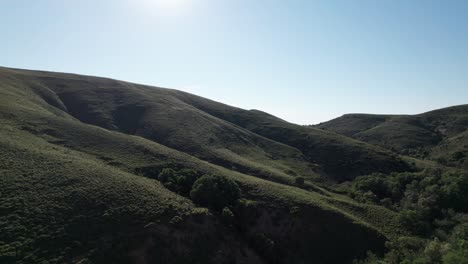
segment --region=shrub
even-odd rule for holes
[[[179,193],[180,194],[188,196],[191,190],[194,183],[197,179],[199,175],[196,171],[189,169],[183,169],[179,171],[178,170],[177,177],[175,183],[176,186],[175,191]]]
[[[176,172],[172,169],[166,168],[159,174],[158,179],[164,186],[172,191],[176,192],[181,195],[188,196],[192,186],[198,177],[198,173],[196,171],[189,169],[183,169]]]
[[[222,211],[221,216],[222,221],[225,225],[230,226],[233,224],[234,220],[234,215],[232,211],[227,207],[224,207]]]
[[[443,183],[441,187],[442,191],[442,206],[448,208],[452,208],[459,211],[468,211],[468,174],[447,173],[443,175],[441,180]]]
[[[468,223],[463,223],[456,227],[453,232],[451,240],[452,244],[450,249],[447,253],[442,259],[444,264],[467,264],[468,262]]]
[[[444,173],[439,167],[435,169],[427,169],[419,173],[393,173],[389,175],[375,174],[357,177],[352,183],[349,192],[352,198],[360,202],[383,205],[393,210],[400,212],[400,222],[414,234],[422,236],[429,236],[438,227],[446,231],[450,230],[450,225],[440,226],[441,220],[446,219],[450,210],[456,212],[468,212],[468,177],[466,173],[452,171]]]
[[[224,177],[212,175],[204,175],[194,182],[190,195],[190,196],[194,202],[202,206],[205,206],[215,210],[219,211],[225,207],[230,205],[234,205],[240,197],[240,189],[236,182],[232,180],[228,179]]]
[[[421,211],[411,210],[404,210],[400,212],[399,216],[399,220],[401,224],[414,234],[416,234],[422,236],[427,236],[431,229],[431,227],[429,223],[428,224],[422,212]]]
[[[305,182],[305,179],[302,177],[296,177],[295,180],[295,184],[298,186],[303,186]]]
[[[167,182],[170,179],[175,177],[176,173],[173,169],[169,168],[164,168],[158,176],[158,180],[163,183]]]

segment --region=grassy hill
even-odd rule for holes
[[[290,123],[264,112],[256,110],[245,110],[218,103],[207,99],[182,92],[177,92],[182,99],[186,102],[205,112],[243,128],[256,134],[293,147],[301,151],[307,161],[319,165],[319,171],[331,178],[338,181],[349,180],[359,175],[363,175],[375,172],[389,173],[387,172],[409,170],[408,165],[399,158],[388,151],[373,145],[372,145],[333,133],[314,128],[302,126]]]
[[[402,171],[408,169],[405,163],[385,150],[335,134],[291,124],[259,111],[248,111],[226,105],[175,90],[144,86],[102,78],[66,74],[24,71],[13,71],[18,78],[28,81],[33,91],[51,105],[65,111],[80,121],[107,129],[140,136],[222,166],[266,178],[272,178],[283,181],[299,175],[308,178],[318,178],[319,174],[338,180],[349,179],[358,175],[376,172]]]
[[[223,117],[193,101],[201,98],[177,91],[138,85],[103,78],[0,68],[0,263],[264,263],[350,263],[353,259],[364,257],[367,250],[383,253],[385,241],[394,239],[407,232],[398,220],[398,214],[381,206],[362,204],[316,185],[311,180],[333,174],[331,167],[297,145],[278,136],[283,129],[311,141],[315,135],[337,142],[326,155],[332,159],[332,150],[339,146],[352,149],[358,154],[367,152],[390,164],[401,162],[392,155],[376,147],[317,129],[301,128],[257,111],[244,111],[209,101],[212,105],[233,111]],[[193,170],[197,175],[212,174],[232,180],[240,186],[242,199],[228,208],[234,213],[228,225],[223,214],[193,203],[189,197],[165,187],[157,178],[165,167],[178,171]],[[306,182],[298,188],[293,181],[298,176],[306,177]],[[276,124],[262,132],[260,118],[265,118],[264,123]],[[237,110],[245,121],[234,121]],[[258,121],[247,123],[250,113]],[[367,161],[371,164],[375,160],[370,156]],[[324,142],[320,149],[327,149]]]
[[[315,126],[321,129],[334,132],[389,149],[398,153],[411,156],[436,160],[445,165],[454,166],[466,166],[466,157],[468,154],[468,138],[467,134],[468,120],[468,105],[460,105],[432,111],[416,115],[381,115],[359,114],[349,114]]]

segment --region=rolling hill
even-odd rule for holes
[[[257,110],[246,110],[235,108],[221,104],[196,96],[190,96],[189,102],[209,113],[246,129],[257,134],[296,148],[300,150],[305,156],[308,161],[319,164],[321,171],[330,178],[339,181],[350,180],[359,175],[363,175],[375,172],[389,173],[389,172],[410,170],[409,166],[397,156],[386,150],[372,145],[333,133],[310,127],[302,126],[290,123],[264,112]]]
[[[408,232],[400,225],[396,213],[381,206],[361,204],[347,197],[316,185],[315,180],[333,181],[345,176],[342,170],[333,171],[333,163],[322,162],[333,155],[340,157],[348,153],[332,153],[338,145],[366,158],[368,162],[383,162],[388,167],[368,166],[365,171],[402,170],[406,168],[399,158],[379,148],[332,133],[297,126],[258,111],[246,111],[174,90],[138,85],[109,79],[76,75],[0,68],[0,262],[5,263],[289,263],[317,262],[322,263],[350,263],[354,258],[363,258],[368,250],[383,253],[385,242]],[[196,175],[211,174],[234,181],[241,189],[241,199],[229,208],[233,213],[231,224],[226,224],[224,214],[195,204],[187,195],[175,191],[158,180],[159,173],[168,167],[180,173],[191,169]],[[287,141],[282,133],[297,135],[297,141],[316,142],[322,138],[333,143],[327,151],[327,141],[316,147],[325,157],[306,149],[295,140]],[[305,178],[305,183],[294,182],[297,177]],[[217,108],[226,111],[225,115],[218,113]],[[264,131],[261,127],[262,123],[267,124]]]
[[[436,110],[416,115],[381,115],[359,114],[348,114],[313,127],[340,134],[350,137],[389,149],[397,153],[422,158],[427,158],[439,161],[445,165],[459,167],[467,166],[466,157],[468,154],[468,138],[467,134],[468,120],[468,105],[460,105]]]
[[[322,130],[294,125],[259,111],[249,111],[229,106],[176,90],[145,86],[101,78],[53,73],[16,71],[20,79],[27,80],[34,91],[51,105],[63,110],[81,122],[128,134],[140,136],[167,146],[190,154],[212,163],[265,178],[273,178],[283,181],[298,175],[308,178],[317,178],[320,174],[327,179],[341,180],[374,172],[384,172],[408,170],[408,166],[397,157],[386,150]]]

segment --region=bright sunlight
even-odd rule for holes
[[[157,14],[159,16],[171,16],[180,15],[184,12],[185,12],[188,7],[190,0],[141,0],[142,3],[143,1],[143,8],[144,8],[149,12],[153,12]]]

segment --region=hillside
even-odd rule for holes
[[[190,100],[201,98],[173,90],[137,85],[103,78],[2,68],[0,74],[0,262],[5,263],[255,263],[350,263],[353,259],[365,257],[367,250],[383,253],[385,241],[395,239],[408,231],[398,222],[398,214],[381,206],[361,204],[343,195],[331,192],[314,184],[318,177],[328,177],[329,172],[322,173],[321,168],[329,168],[330,164],[316,164],[322,160],[310,160],[311,154],[284,142],[274,141],[275,133],[256,134],[258,123],[246,124],[216,114]],[[226,215],[193,202],[188,195],[161,181],[160,172],[169,167],[178,172],[180,179],[189,169],[196,175],[211,174],[234,181],[241,188],[241,199],[225,208],[233,214],[227,224]],[[343,148],[356,148],[356,153],[369,152],[392,165],[395,157],[375,147],[331,133],[306,129],[300,132],[311,138],[314,134],[342,142]],[[278,119],[272,132],[285,126],[289,132],[299,128]],[[244,111],[242,115],[253,113],[255,118],[275,119],[257,111]],[[216,106],[236,112],[241,110],[210,101],[206,101]],[[304,184],[294,183],[297,176],[307,178]]]
[[[436,110],[416,115],[381,115],[359,114],[348,114],[343,116],[315,126],[317,128],[337,133],[389,149],[400,154],[408,155],[421,158],[429,158],[450,166],[460,167],[467,166],[465,157],[468,155],[468,138],[467,134],[468,120],[468,105],[460,105]]]
[[[306,127],[290,123],[269,114],[256,110],[245,110],[218,103],[207,99],[182,92],[177,92],[178,96],[184,101],[209,114],[236,125],[256,134],[298,149],[305,156],[305,160],[319,165],[319,172],[337,181],[349,180],[357,176],[377,172],[387,173],[394,171],[402,171],[411,169],[400,158],[385,150],[347,137],[313,128]]]
[[[286,181],[293,176],[302,176],[308,178],[318,178],[319,174],[329,179],[342,180],[369,173],[408,170],[406,164],[385,150],[334,134],[315,129],[310,129],[285,122],[279,119],[257,111],[248,111],[226,105],[175,90],[144,86],[108,79],[64,74],[37,72],[15,71],[17,78],[29,82],[34,92],[43,97],[50,104],[66,111],[81,122],[146,138],[164,145],[190,154],[212,163],[265,178],[273,178],[278,181]]]

